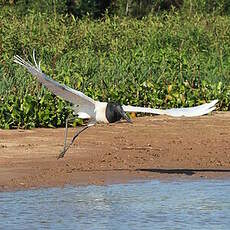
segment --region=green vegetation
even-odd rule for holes
[[[43,71],[54,79],[81,91],[97,100],[106,101],[116,101],[121,103],[159,108],[167,108],[197,105],[216,98],[220,100],[219,110],[230,110],[230,15],[216,12],[196,12],[188,7],[183,10],[150,14],[141,19],[106,14],[98,19],[93,19],[88,16],[84,16],[80,19],[71,14],[58,13],[37,12],[32,8],[22,15],[20,11],[9,5],[5,5],[0,11],[0,128],[7,128],[54,127],[63,126],[66,118],[71,111],[69,104],[53,95],[39,84],[26,70],[13,62],[13,56],[17,54],[31,60],[32,50],[35,49]]]

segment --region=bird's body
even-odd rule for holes
[[[107,120],[106,113],[107,103],[105,102],[96,102],[95,105],[95,116],[96,122],[101,123],[109,123],[108,118]]]
[[[122,118],[126,119],[129,122],[131,122],[130,118],[124,112],[135,112],[157,114],[162,114],[170,116],[178,117],[183,116],[189,117],[200,116],[208,113],[214,110],[216,104],[219,100],[214,100],[209,103],[204,104],[199,106],[188,108],[167,109],[165,110],[132,106],[128,105],[124,105],[122,106],[117,103],[95,101],[81,92],[59,83],[50,78],[41,71],[39,62],[39,66],[35,59],[35,53],[33,53],[33,57],[35,65],[31,63],[26,61],[19,56],[14,56],[14,62],[15,62],[23,66],[33,75],[37,78],[37,80],[45,86],[52,92],[56,95],[72,103],[74,112],[80,118],[90,120],[87,126],[75,135],[71,143],[68,147],[72,144],[76,137],[84,130],[88,127],[93,125],[97,123],[112,123],[118,121]],[[63,157],[68,148],[66,148],[66,139],[65,141],[65,146],[63,151],[59,157]],[[66,132],[65,138],[67,135],[67,127]]]

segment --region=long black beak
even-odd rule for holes
[[[123,111],[121,111],[121,115],[127,122],[132,123],[132,121],[127,114]]]

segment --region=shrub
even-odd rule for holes
[[[125,104],[166,108],[197,105],[216,98],[220,99],[219,110],[229,110],[230,90],[229,78],[230,44],[229,33],[230,18],[226,16],[196,14],[192,15],[175,12],[153,16],[149,16],[141,20],[128,18],[111,17],[107,16],[99,20],[93,20],[89,18],[77,19],[72,16],[57,14],[56,16],[32,11],[23,17],[18,15],[10,8],[0,12],[0,33],[0,128],[63,126],[65,119],[71,111],[69,104],[52,95],[45,89],[28,73],[21,67],[13,63],[13,55],[17,54],[25,58],[31,59],[32,50],[35,49],[43,71],[54,79],[81,91],[96,100],[107,101],[115,101]]]

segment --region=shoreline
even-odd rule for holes
[[[90,171],[86,172],[78,171],[74,173],[67,180],[65,174],[63,175],[65,179],[54,180],[49,177],[49,181],[43,182],[42,181],[28,182],[28,179],[23,178],[17,179],[19,178],[12,179],[8,185],[0,185],[0,192],[12,192],[28,190],[41,189],[56,188],[54,187],[64,188],[70,186],[87,186],[91,185],[104,186],[115,184],[139,183],[152,180],[156,180],[164,182],[177,181],[186,181],[209,180],[230,180],[230,170],[223,171],[218,169],[210,169],[206,171],[200,172],[200,170],[191,170],[195,174],[186,174],[190,169],[180,169],[179,172],[172,172],[174,171],[178,171],[178,169],[161,169],[157,172],[147,172],[124,170],[117,172],[117,170],[106,171]],[[159,171],[165,171],[164,173]],[[183,173],[180,171],[186,171]]]
[[[152,173],[150,172],[145,172],[145,173],[138,171],[122,170],[122,172],[117,172],[117,170],[106,171],[90,171],[86,172],[78,171],[71,175],[67,180],[64,174],[65,179],[55,180],[55,181],[50,179],[44,183],[44,181],[28,182],[25,178],[17,179],[12,179],[8,185],[0,185],[0,192],[12,192],[28,190],[41,189],[45,189],[58,187],[63,188],[70,186],[87,186],[92,185],[103,186],[115,184],[139,183],[152,180],[156,180],[164,182],[177,181],[186,181],[209,180],[230,180],[230,170],[226,170],[226,173],[218,169],[209,169],[208,171],[200,172],[200,170],[191,170],[195,173],[192,175],[187,174],[188,171],[191,171],[188,169],[180,169],[180,171],[185,171],[185,173],[178,172],[168,172],[171,171],[176,171],[179,169],[160,169],[159,171],[165,171],[165,173],[157,172]]]
[[[0,191],[15,191],[20,190],[53,187],[62,187],[68,185],[102,185],[155,179],[164,180],[196,180],[201,178],[208,179],[230,179],[230,112],[216,112],[211,115],[195,118],[174,118],[163,116],[156,116],[135,118],[132,125],[124,122],[106,125],[98,125],[89,129],[81,135],[69,150],[64,158],[59,160],[56,159],[63,146],[64,128],[52,129],[38,128],[30,130],[0,130]],[[70,128],[68,140],[72,137],[76,129]]]

